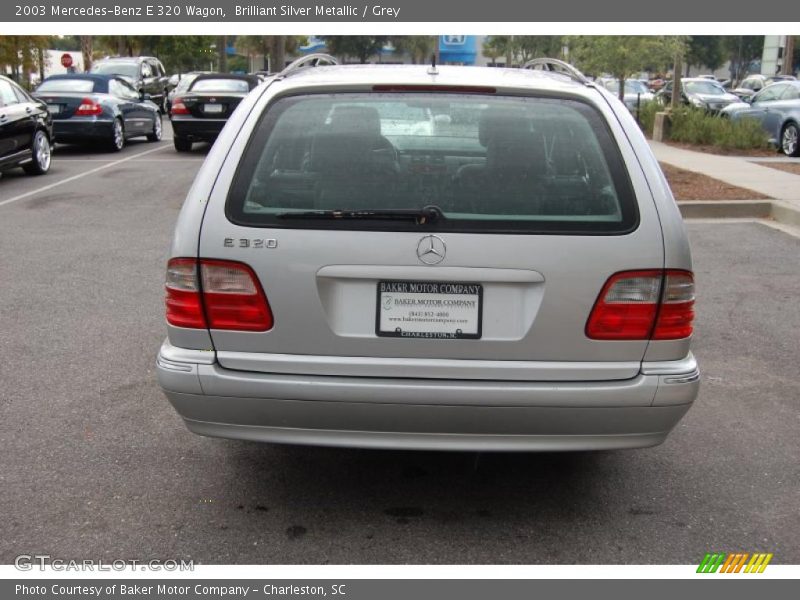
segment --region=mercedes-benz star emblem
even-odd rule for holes
[[[420,239],[416,250],[419,260],[424,263],[430,265],[438,264],[445,258],[446,252],[446,246],[444,242],[440,237],[433,235],[429,235]]]

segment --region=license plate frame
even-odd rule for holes
[[[412,339],[435,339],[439,340],[454,339],[482,339],[483,303],[483,285],[475,282],[396,280],[379,280],[376,285],[376,305],[375,332],[378,337],[388,337]],[[454,325],[445,327],[439,322],[426,331],[420,321],[413,319],[438,319],[463,320],[467,321],[463,329]],[[393,318],[411,318],[409,329],[404,330],[400,327],[391,328],[386,326],[386,321],[382,321],[382,316],[389,318],[388,311],[397,308]],[[391,301],[401,300],[408,301],[412,300],[443,301],[419,306],[414,303],[402,304],[392,303],[391,308],[383,308],[387,298]],[[449,304],[445,300],[466,300],[475,302],[475,306]],[[414,312],[434,314],[413,315]]]

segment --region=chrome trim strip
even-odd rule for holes
[[[172,345],[167,338],[162,345],[159,352],[158,360],[160,365],[162,360],[173,365],[180,363],[197,364],[203,364],[210,365],[216,363],[216,357],[213,349],[204,350],[180,348]]]
[[[690,375],[697,371],[699,373],[697,362],[693,354],[690,352],[684,359],[673,361],[663,361],[643,362],[641,366],[641,373],[644,375],[662,375],[667,376],[671,375],[684,376]]]

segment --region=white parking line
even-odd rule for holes
[[[109,168],[129,161],[142,156],[166,149],[171,148],[169,145],[163,145],[156,148],[148,150],[108,163],[102,165],[89,170],[31,191],[19,195],[6,200],[0,201],[0,207],[30,197],[39,193],[53,189],[59,186]]]

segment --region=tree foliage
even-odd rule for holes
[[[569,39],[570,59],[584,72],[595,75],[610,74],[619,82],[620,99],[624,94],[624,80],[647,70],[659,70],[672,64],[677,56],[681,56],[685,50],[686,39],[681,36],[577,36]]]
[[[506,66],[510,66],[515,63],[523,64],[531,59],[544,57],[561,58],[565,40],[564,36],[491,36],[483,43],[483,53],[494,61],[501,56],[506,56]]]
[[[398,53],[407,53],[413,64],[423,64],[429,61],[434,51],[435,45],[435,37],[431,36],[397,36],[391,38],[391,42]]]
[[[391,40],[389,36],[323,36],[322,38],[325,42],[329,52],[335,56],[352,57],[358,58],[359,62],[362,64],[366,64],[369,58],[379,52],[384,45]]]
[[[764,42],[764,36],[722,36],[722,43],[724,51],[731,63],[731,77],[737,81],[741,81],[749,73],[752,63],[761,59],[763,54]]]
[[[719,36],[691,36],[687,44],[686,61],[687,71],[691,66],[706,67],[711,71],[715,71],[725,63],[725,55],[722,43],[722,38]]]

